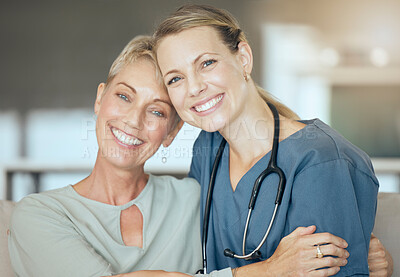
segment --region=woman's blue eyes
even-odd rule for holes
[[[218,62],[214,59],[209,59],[211,60],[207,60],[201,63],[201,67],[204,68],[205,68],[215,63],[216,62]],[[170,85],[179,81],[183,78],[180,77],[175,77],[171,79],[167,84],[168,85]]]
[[[127,101],[129,101],[128,97],[122,94],[117,94],[118,96],[119,97],[125,101],[129,102]]]
[[[203,62],[203,67],[206,67],[216,62],[216,60],[212,59],[208,60],[207,60]]]
[[[156,111],[152,111],[152,113],[159,117],[164,117],[164,114],[162,112]]]
[[[182,78],[178,77],[175,77],[171,79],[168,83],[168,85],[170,85],[180,80]]]
[[[165,117],[164,113],[159,111],[153,110],[154,111],[149,111],[153,114],[158,117]],[[129,102],[130,100],[126,95],[122,94],[118,94],[116,95],[124,101]]]

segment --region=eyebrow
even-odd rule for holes
[[[193,64],[196,64],[198,61],[199,60],[205,55],[210,54],[215,55],[219,55],[216,53],[208,52],[204,52],[206,53],[199,54],[195,59],[193,62]],[[179,71],[175,69],[173,69],[169,71],[162,77],[165,77],[170,74],[173,73],[179,73]]]
[[[164,103],[168,105],[172,108],[173,108],[173,105],[169,102],[166,100],[161,99],[157,98],[153,100],[155,101],[153,102],[160,102]]]
[[[131,90],[132,90],[132,92],[136,94],[136,90],[131,86],[124,82],[120,82],[116,84],[119,85],[123,85],[127,87]]]

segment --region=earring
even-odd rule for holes
[[[249,77],[246,71],[245,70],[243,76],[246,82],[249,80]]]
[[[168,149],[163,146],[162,145],[161,154],[162,158],[161,159],[162,163],[166,163],[167,161],[167,159]]]

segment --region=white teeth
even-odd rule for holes
[[[214,98],[202,105],[196,106],[194,107],[197,112],[203,112],[213,107],[222,100],[223,96],[221,95],[216,98]]]
[[[132,137],[129,136],[123,133],[117,129],[113,128],[111,128],[112,131],[115,137],[122,143],[128,145],[139,145],[143,143],[144,142],[136,138]]]

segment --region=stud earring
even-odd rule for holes
[[[161,159],[162,163],[166,163],[167,161],[167,159],[168,149],[163,146],[162,145],[161,154],[162,158]]]

